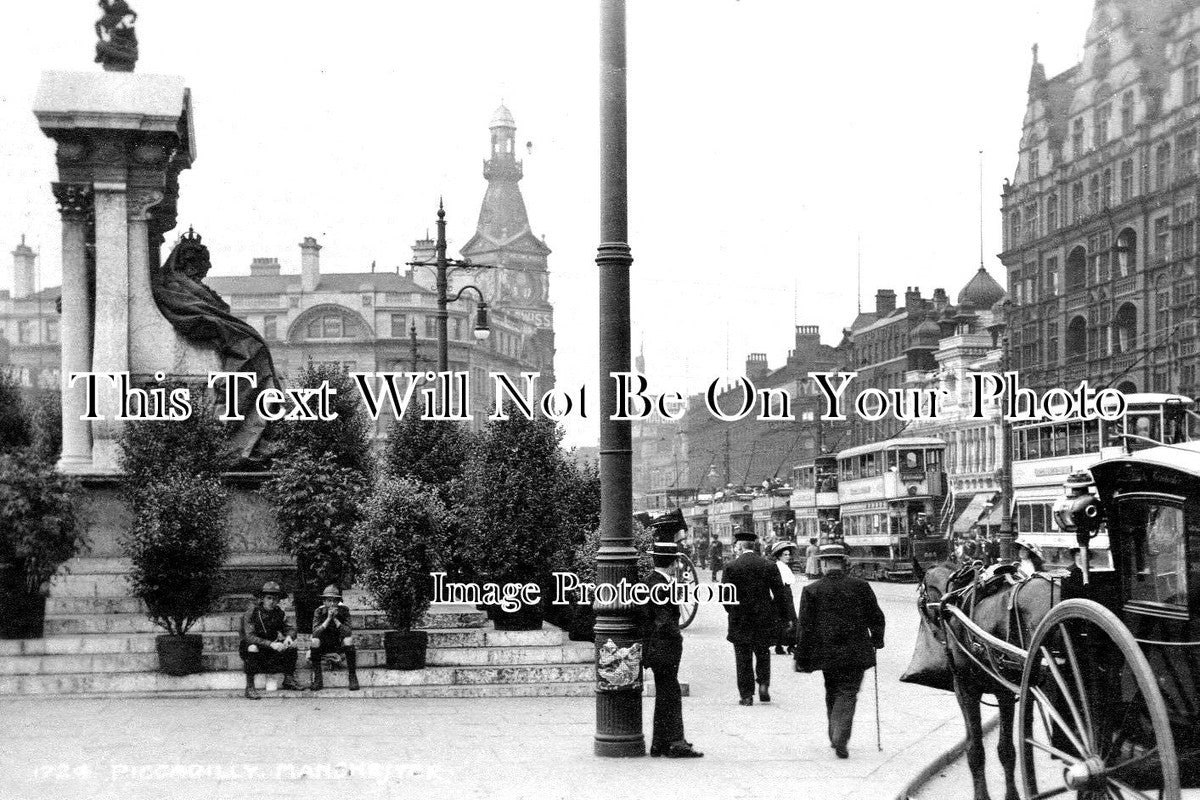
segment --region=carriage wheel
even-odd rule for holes
[[[1180,797],[1180,770],[1163,698],[1150,667],[1136,640],[1117,616],[1093,601],[1072,599],[1056,605],[1035,630],[1023,673],[1017,713],[1017,745],[1022,800],[1063,796],[1073,791],[1080,800],[1152,798],[1176,800]],[[1040,787],[1034,758],[1052,760],[1052,768],[1043,767]]]
[[[695,585],[699,583],[696,567],[687,555],[680,554],[676,559],[675,579],[678,584]],[[686,628],[694,619],[698,610],[698,602],[694,599],[690,602],[679,603],[680,613],[679,625],[681,629]]]

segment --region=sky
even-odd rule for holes
[[[925,0],[837,3],[808,0],[628,0],[629,186],[633,352],[644,349],[652,390],[702,391],[710,382],[741,374],[747,353],[765,353],[772,368],[781,366],[794,341],[793,324],[820,325],[823,342],[835,345],[861,305],[873,309],[875,289],[945,288],[953,299],[980,264],[981,198],[984,266],[1002,283],[1000,189],[1015,169],[1033,42],[1051,77],[1080,60],[1092,0]],[[598,3],[594,0],[343,0],[248,0],[220,7],[198,0],[129,0],[138,14],[139,72],[182,75],[193,92],[198,159],[182,177],[178,221],[202,233],[212,252],[213,274],[247,274],[252,257],[277,256],[287,272],[299,272],[299,241],[310,234],[322,242],[322,272],[392,269],[411,258],[412,241],[433,229],[439,196],[445,200],[452,255],[473,234],[486,184],[481,171],[489,146],[488,121],[502,101],[515,117],[525,176],[521,184],[533,231],[548,242],[560,388],[597,385],[599,196]],[[60,283],[60,224],[48,184],[55,179],[53,149],[30,112],[42,70],[93,71],[95,3],[88,0],[40,0],[12,7],[0,60],[0,245],[6,254],[22,235],[39,251],[42,286]],[[566,420],[567,445],[595,444],[598,413]],[[11,269],[0,269],[0,288],[11,288]]]

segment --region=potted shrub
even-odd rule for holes
[[[363,518],[354,531],[354,554],[363,586],[394,629],[384,634],[386,665],[388,669],[420,669],[425,666],[428,637],[427,631],[415,630],[434,597],[431,573],[442,570],[448,515],[435,491],[412,480],[386,477],[377,482],[363,510]]]
[[[124,427],[121,438],[122,489],[131,513],[132,524],[121,543],[132,564],[128,579],[132,594],[146,605],[148,618],[167,631],[157,639],[160,670],[173,676],[201,672],[202,637],[188,631],[215,606],[221,592],[221,569],[227,556],[226,515],[227,493],[219,479],[229,457],[225,427],[218,421],[210,403],[198,403],[189,418],[167,421],[132,421]]]
[[[52,464],[41,460],[33,451],[22,449],[0,455],[0,597],[5,597],[5,609],[0,615],[0,638],[40,638],[43,632],[45,601],[50,579],[61,565],[87,546],[76,520],[73,503],[74,482],[55,471]]]
[[[509,409],[509,419],[489,422],[472,451],[467,470],[467,486],[462,513],[465,542],[464,551],[484,579],[498,583],[541,583],[553,570],[571,536],[569,513],[575,490],[566,480],[568,466],[559,447],[562,432],[549,420],[542,418],[530,420]],[[534,605],[511,612],[495,609],[492,615],[497,630],[526,630],[542,628],[542,609]]]
[[[221,571],[228,550],[224,527],[225,490],[215,477],[190,475],[174,469],[141,490],[133,523],[125,544],[133,566],[128,578],[133,595],[144,602],[150,619],[168,631],[156,639],[160,670],[169,675],[186,675],[202,671],[202,636],[188,632],[215,604],[220,595]]]

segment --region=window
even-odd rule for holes
[[[1083,191],[1083,185],[1082,181],[1077,181],[1072,185],[1071,206],[1071,222],[1077,222],[1082,219]]]
[[[1184,77],[1184,102],[1192,102],[1200,98],[1200,65],[1192,64],[1185,68]]]
[[[390,314],[391,326],[391,336],[394,338],[402,338],[408,335],[407,324],[407,318],[406,314],[396,313]]]
[[[1038,209],[1036,201],[1026,206],[1024,221],[1024,242],[1027,243],[1033,240],[1037,236],[1036,226],[1036,222],[1038,218]]]
[[[1009,246],[1012,248],[1018,246],[1021,228],[1021,216],[1019,210],[1013,210],[1010,215]]]
[[[1126,499],[1118,505],[1117,517],[1122,535],[1113,537],[1113,544],[1119,548],[1118,556],[1127,569],[1118,571],[1126,576],[1127,594],[1131,601],[1187,606],[1187,586],[1186,581],[1188,565],[1183,508],[1160,499]]]
[[[1156,151],[1155,174],[1155,185],[1157,189],[1162,189],[1167,186],[1170,178],[1170,165],[1171,149],[1169,144],[1161,144]]]
[[[1080,246],[1073,249],[1067,259],[1065,274],[1066,291],[1070,292],[1083,288],[1087,281],[1087,260],[1085,248]]]
[[[1096,109],[1095,114],[1094,141],[1096,147],[1100,147],[1109,141],[1109,124],[1111,117],[1112,108],[1111,103],[1105,103]]]
[[[277,319],[275,315],[265,315],[263,318],[263,338],[268,341],[277,339],[276,319]]]
[[[33,342],[33,323],[29,320],[23,320],[18,322],[18,343],[27,344]]]
[[[312,339],[353,338],[359,335],[358,325],[354,318],[344,314],[336,313],[327,313],[309,321],[305,329],[305,338]]]
[[[1122,134],[1127,135],[1133,131],[1133,116],[1134,112],[1133,97],[1133,90],[1125,92],[1122,97],[1121,112],[1121,120]]]
[[[1089,237],[1088,244],[1088,251],[1091,255],[1089,259],[1090,263],[1089,275],[1093,283],[1100,283],[1108,280],[1111,254],[1109,236],[1106,232]]]
[[[462,339],[462,319],[456,317],[453,321],[453,338],[456,340]]]
[[[1182,204],[1176,208],[1176,220],[1178,229],[1177,236],[1177,248],[1180,256],[1185,257],[1193,255],[1195,251],[1195,239],[1196,231],[1195,208],[1194,202],[1190,201]]]
[[[1100,180],[1098,175],[1092,175],[1089,180],[1088,206],[1087,210],[1088,214],[1093,214],[1098,212],[1101,208],[1100,202],[1101,198],[1100,189]]]
[[[1154,224],[1154,254],[1158,259],[1163,260],[1167,259],[1168,253],[1170,232],[1169,215],[1163,215],[1155,219]]]
[[[1127,159],[1121,162],[1120,169],[1120,189],[1119,202],[1124,203],[1131,199],[1133,195],[1133,163],[1132,159]]]
[[[1084,126],[1082,118],[1078,118],[1074,120],[1072,127],[1072,151],[1074,159],[1080,157],[1083,153]]]
[[[1039,159],[1040,154],[1038,149],[1034,148],[1029,152],[1028,173],[1028,179],[1033,182],[1040,176]]]
[[[1058,347],[1059,343],[1058,334],[1058,324],[1055,322],[1049,322],[1046,327],[1046,351],[1045,355],[1048,366],[1053,367],[1057,366],[1059,358]]]
[[[46,337],[45,341],[48,343],[55,343],[59,342],[59,321],[55,318],[51,318],[46,321]]]
[[[1059,288],[1058,261],[1057,256],[1050,256],[1045,259],[1044,274],[1044,295],[1047,297],[1052,297],[1058,294]]]
[[[1118,276],[1124,277],[1132,273],[1136,267],[1137,255],[1137,239],[1136,234],[1131,228],[1125,228],[1117,237],[1115,249]]]
[[[1100,191],[1100,206],[1101,210],[1106,210],[1112,206],[1112,172],[1111,168],[1106,168],[1101,172]]]
[[[1052,194],[1048,196],[1045,207],[1046,223],[1046,232],[1049,233],[1058,229],[1058,199],[1056,194]]]
[[[1197,134],[1195,130],[1191,130],[1177,137],[1177,175],[1181,178],[1194,175],[1196,171]]]
[[[433,338],[437,336],[437,330],[436,319],[433,317],[426,317],[424,321],[425,333],[426,337]]]

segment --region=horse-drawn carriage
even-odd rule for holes
[[[1001,715],[1000,758],[1006,769],[1007,797],[1036,798],[1075,795],[1079,798],[1180,798],[1182,789],[1200,787],[1200,442],[1156,447],[1099,463],[1090,468],[1092,485],[1077,481],[1055,510],[1060,529],[1076,532],[1083,556],[1072,580],[991,578],[1004,586],[989,593],[977,579],[955,592],[953,573],[943,568],[925,573],[921,599],[922,611],[944,642],[968,730],[968,758],[975,781],[975,798],[986,798],[978,703],[982,694],[995,694]],[[1101,529],[1108,533],[1113,569],[1087,570],[1087,544]]]

